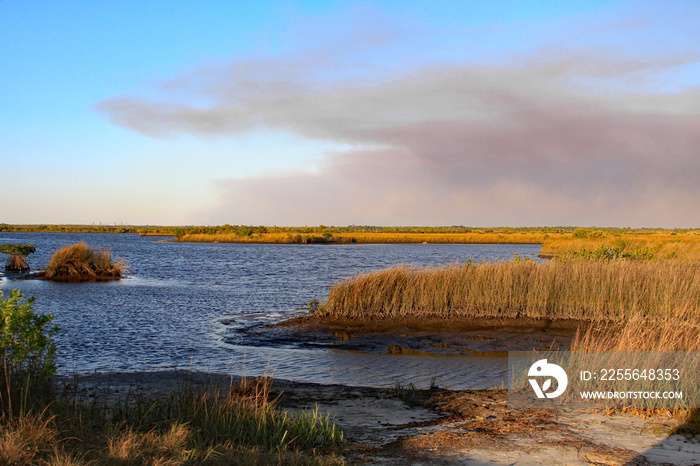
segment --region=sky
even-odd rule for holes
[[[384,1],[362,2],[298,1],[68,1],[0,0],[0,224],[58,223],[146,225],[388,225],[700,227],[700,1]]]

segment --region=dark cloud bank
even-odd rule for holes
[[[663,93],[653,90],[655,74],[693,60],[668,60],[665,64],[581,55],[498,67],[475,66],[434,67],[377,80],[329,79],[335,70],[320,58],[276,59],[243,62],[201,70],[167,84],[167,91],[209,102],[206,106],[189,104],[181,99],[152,102],[137,98],[113,98],[98,106],[114,123],[156,137],[176,133],[200,135],[234,135],[263,128],[294,132],[305,137],[341,143],[351,148],[328,154],[315,172],[279,173],[250,178],[217,180],[222,202],[207,218],[212,223],[284,224],[471,225],[533,225],[700,226],[700,91],[696,88]]]

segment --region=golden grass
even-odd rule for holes
[[[628,321],[615,323],[597,323],[579,329],[571,347],[572,351],[700,351],[700,320],[696,316],[694,320],[686,320],[673,317],[665,319],[659,319],[635,317]]]
[[[600,237],[592,238],[576,238],[571,234],[549,235],[542,245],[540,256],[545,257],[554,257],[584,249],[591,250],[604,245],[608,246],[622,242],[626,251],[634,251],[643,248],[647,248],[659,259],[671,259],[700,260],[700,235],[696,233],[679,233],[675,234],[658,232],[645,234],[634,233],[626,234],[604,234]]]
[[[570,261],[539,264],[513,261],[420,269],[408,267],[397,267],[363,274],[333,285],[319,313],[328,317],[359,319],[378,319],[410,317],[471,318],[516,318],[588,321],[627,321],[635,317],[698,319],[700,315],[700,264],[671,261],[644,262],[640,261]]]
[[[35,459],[55,441],[57,434],[53,421],[53,417],[29,413],[19,417],[3,418],[0,424],[0,464],[35,464]]]
[[[279,232],[255,233],[248,235],[241,235],[233,233],[203,233],[185,234],[174,241],[187,242],[254,243],[288,244],[293,243],[347,243],[370,244],[426,243],[435,244],[542,244],[540,256],[550,258],[585,249],[592,250],[598,247],[624,242],[624,250],[631,252],[645,247],[659,259],[669,259],[673,258],[693,260],[700,260],[700,234],[696,232],[675,233],[661,230],[625,233],[619,233],[618,230],[600,231],[600,236],[588,237],[576,237],[574,233],[568,232],[547,233],[543,232],[515,231],[481,231],[453,233],[445,232],[374,232],[370,231],[313,233]]]
[[[229,386],[209,386],[197,388],[186,385],[171,393],[149,401],[131,396],[111,404],[94,401],[88,404],[78,399],[58,398],[39,414],[25,413],[18,416],[0,416],[0,465],[59,464],[132,464],[165,465],[202,464],[341,464],[333,453],[343,446],[342,434],[329,418],[314,411],[287,412],[280,409],[270,393],[271,381],[268,377]]]
[[[330,236],[325,237],[319,233],[303,234],[275,232],[254,234],[247,236],[230,233],[200,234],[187,234],[175,240],[185,242],[255,243],[300,243],[311,238],[317,238],[319,242],[323,242],[321,238],[328,238],[327,243],[359,243],[363,244],[392,243],[431,243],[454,244],[540,244],[545,240],[546,234],[525,232],[511,233],[488,233],[484,232],[462,233],[414,233],[392,232],[350,232],[334,233]]]
[[[97,250],[90,248],[84,241],[71,245],[65,246],[54,253],[50,259],[49,263],[43,274],[44,278],[57,281],[89,281],[121,277],[126,267],[125,262],[119,261],[112,263],[110,251],[104,250]]]
[[[154,464],[181,464],[186,459],[187,444],[191,442],[192,433],[190,428],[175,421],[164,433],[159,433],[153,430],[145,432],[140,432],[130,428],[122,432],[115,432],[110,434],[107,439],[106,452],[105,456],[109,459],[127,463],[133,463],[149,459]]]

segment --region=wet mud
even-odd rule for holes
[[[564,350],[569,347],[575,334],[575,327],[571,325],[556,325],[533,322],[499,322],[499,327],[487,322],[469,325],[431,321],[411,322],[406,321],[361,323],[338,321],[326,322],[310,318],[303,318],[278,324],[253,322],[249,323],[223,318],[221,324],[234,327],[224,338],[225,343],[237,345],[302,349],[324,349],[334,351],[379,354],[423,356],[483,356],[506,357],[508,351],[529,351]]]

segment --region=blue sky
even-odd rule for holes
[[[69,2],[1,1],[0,12],[0,223],[238,224],[291,225],[337,224],[416,225],[582,225],[700,227],[700,186],[700,35],[698,2],[211,2]]]

